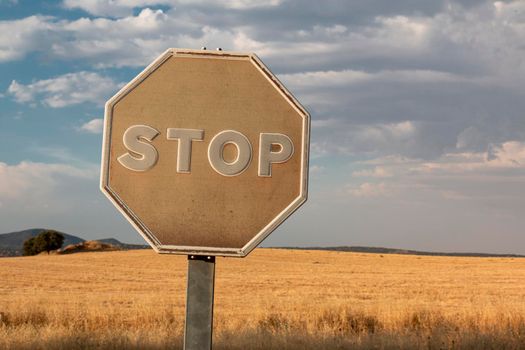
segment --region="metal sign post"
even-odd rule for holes
[[[212,348],[213,310],[214,290],[215,260],[215,256],[202,256],[190,255],[188,258],[188,269],[185,330],[184,339],[184,350],[203,350]]]

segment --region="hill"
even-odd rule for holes
[[[28,239],[36,236],[40,233],[47,229],[41,228],[32,228],[34,229],[29,229],[10,233],[0,234],[0,256],[18,256],[22,255],[23,242]],[[80,243],[84,241],[82,238],[72,235],[66,233],[60,232],[64,237],[64,242],[63,246]]]
[[[375,247],[353,246],[334,246],[332,247],[286,247],[280,248],[274,247],[277,249],[286,249],[309,250],[335,251],[342,252],[368,253],[377,254],[396,254],[407,255],[430,256],[466,257],[499,257],[520,258],[525,257],[525,255],[511,254],[480,253],[464,252],[435,252],[401,249],[393,248]]]
[[[46,229],[42,228],[35,228],[14,232],[0,234],[0,257],[13,256],[21,256],[22,252],[23,242],[28,239],[36,236]],[[146,249],[150,247],[146,245],[131,244],[123,243],[114,238],[99,239],[97,241],[103,244],[108,244],[119,249],[127,250],[134,249]],[[61,232],[60,233],[65,237],[63,247],[78,245],[86,241],[86,240],[77,236]],[[80,245],[79,247],[78,251],[83,250]]]
[[[114,238],[104,238],[106,239],[101,239],[95,240],[102,243],[104,243],[109,244],[120,248],[125,250],[142,249],[150,249],[150,246],[147,245],[133,244],[124,243]]]
[[[486,253],[464,252],[434,252],[382,247],[348,246],[334,246],[330,247],[272,247],[278,249],[313,250],[344,252],[366,253],[379,254],[396,254],[407,255],[430,256],[469,257],[501,257],[520,258],[525,257],[525,255],[513,254],[500,254]],[[34,228],[10,233],[0,234],[0,257],[13,256],[21,256],[23,243],[26,240],[37,235],[46,229],[38,228]],[[150,249],[149,245],[132,244],[124,243],[114,238],[97,239],[96,242],[110,245],[121,250]],[[63,246],[76,245],[87,241],[79,237],[66,233],[60,232],[65,238]],[[79,245],[79,249],[73,249],[73,251],[84,251]]]

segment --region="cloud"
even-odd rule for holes
[[[471,7],[454,2],[435,1],[432,5],[426,2],[400,1],[394,4],[390,1],[366,4],[329,1],[319,4],[315,2],[264,0],[255,1],[235,0],[221,2],[203,1],[135,0],[131,1],[87,0],[65,0],[63,6],[70,9],[80,8],[96,16],[113,16],[118,18],[83,18],[72,20],[60,20],[50,17],[34,16],[19,20],[0,21],[0,26],[18,34],[0,40],[0,52],[5,51],[3,60],[17,59],[31,52],[66,60],[81,59],[100,67],[143,66],[168,46],[193,47],[209,46],[237,50],[255,50],[279,72],[318,71],[375,71],[379,70],[449,72],[459,73],[488,70],[498,74],[510,71],[506,64],[494,65],[498,62],[519,63],[522,49],[518,43],[525,35],[515,14],[524,7],[517,2],[497,4],[475,2]],[[504,43],[505,50],[497,50],[499,43]]]
[[[397,82],[402,81],[406,83],[413,82],[418,83],[451,82],[468,81],[468,79],[452,73],[428,70],[423,70],[415,69],[413,70],[389,70],[373,72],[369,72],[362,70],[321,71],[305,72],[280,75],[280,78],[288,85],[299,91],[324,88],[330,88],[330,89],[366,83],[375,82],[383,83],[388,82]]]
[[[356,187],[347,186],[347,192],[351,195],[357,197],[366,197],[370,198],[383,197],[387,197],[392,195],[392,190],[388,188],[386,184],[382,182],[380,183],[375,183],[365,182]]]
[[[487,157],[488,163],[492,164],[496,163],[500,166],[516,168],[525,168],[525,142],[509,141],[504,143],[499,146],[494,147],[488,152]]]
[[[170,3],[170,1],[164,0],[87,0],[63,0],[63,6],[68,9],[81,9],[93,15],[100,16],[122,17],[132,15],[134,8],[146,7],[156,5],[165,5]]]
[[[60,31],[74,39],[52,43],[52,54],[56,57],[63,60],[79,59],[90,62],[97,67],[137,67],[147,65],[162,52],[167,49],[167,43],[171,43],[175,46],[192,47],[199,47],[207,41],[199,41],[199,33],[203,36],[209,35],[210,31],[206,26],[202,27],[188,19],[177,21],[160,10],[152,10],[146,7],[138,15],[115,19],[99,18],[91,19],[83,18],[60,25]],[[192,36],[197,36],[194,41]]]
[[[329,208],[323,215],[331,215],[330,211],[337,210],[343,224],[333,225],[333,230],[340,232],[334,238],[343,237],[352,228],[352,241],[360,240],[368,245],[378,244],[382,245],[409,246],[426,249],[456,251],[520,251],[512,247],[518,242],[523,243],[523,209],[525,205],[525,142],[509,140],[492,146],[482,152],[467,152],[459,150],[448,152],[432,161],[396,155],[391,155],[360,161],[353,161],[348,168],[355,169],[351,177],[346,176],[346,183],[333,188],[325,205]],[[389,173],[389,177],[375,177],[384,172]],[[305,227],[316,223],[310,222]]]
[[[81,131],[94,134],[101,134],[103,130],[103,119],[99,118],[95,119],[93,119],[88,122],[84,123],[79,129]]]
[[[392,172],[391,172],[387,169],[385,167],[377,166],[370,170],[371,169],[356,171],[352,172],[352,176],[359,177],[381,178],[385,178],[393,176]]]
[[[363,142],[369,142],[371,141],[379,143],[389,143],[394,140],[404,140],[408,139],[415,133],[416,129],[413,122],[409,121],[402,121],[404,122],[365,126],[358,132],[356,136],[362,138]]]
[[[98,189],[99,171],[99,164],[81,162],[80,166],[74,166],[63,162],[51,163],[24,161],[17,164],[8,164],[0,162],[0,220],[3,232],[7,232],[35,227],[47,227],[74,234],[87,239],[95,239],[107,237],[116,237],[123,241],[131,241],[144,243],[129,225],[104,197]]]
[[[361,170],[353,171],[351,180],[345,186],[347,193],[354,197],[387,197],[391,200],[400,202],[415,201],[428,204],[445,199],[450,200],[463,200],[478,201],[474,206],[484,205],[493,206],[504,205],[506,209],[514,211],[516,203],[522,203],[525,193],[525,142],[509,141],[493,146],[486,152],[462,152],[448,153],[431,162],[423,160],[396,156],[387,156],[355,163]],[[374,182],[376,178],[382,180],[378,183]]]
[[[510,170],[514,169],[525,170],[525,142],[512,141],[508,141],[498,145],[493,145],[487,152],[479,153],[463,152],[465,153],[448,153],[443,155],[436,162],[425,162],[413,170],[424,173],[470,173],[475,172],[479,174],[482,171],[493,171]]]
[[[473,126],[469,126],[459,133],[457,137],[456,148],[461,149],[472,149],[472,148],[476,149],[486,144],[486,136],[477,128]]]
[[[0,35],[0,62],[11,61],[21,59],[31,52],[46,50],[49,43],[56,39],[53,33],[54,26],[53,17],[37,15],[15,20],[6,20],[0,21],[0,33],[9,33],[9,35]]]
[[[322,4],[294,1],[231,1],[227,2],[148,0],[118,1],[68,0],[63,3],[64,8],[85,10],[94,16],[74,19],[34,16],[23,19],[0,21],[0,26],[19,34],[20,40],[4,36],[0,41],[0,52],[4,52],[4,60],[24,58],[29,53],[48,59],[79,62],[97,68],[134,67],[145,66],[168,46],[195,47],[206,46],[245,51],[255,50],[312,114],[314,155],[359,154],[369,157],[391,154],[433,160],[450,151],[481,152],[491,144],[525,139],[522,122],[525,101],[522,87],[525,80],[524,47],[518,43],[525,41],[525,31],[520,23],[525,5],[521,1],[489,2],[441,1],[432,2],[390,1],[363,4],[328,1]],[[35,103],[36,93],[27,85],[15,80],[10,89],[17,100]],[[39,99],[46,105],[59,106],[69,102],[61,96],[46,91]]]
[[[83,72],[70,73],[49,79],[41,80],[25,85],[13,80],[8,88],[7,93],[13,97],[16,102],[21,103],[31,103],[37,101],[47,106],[54,108],[59,108],[84,103],[94,103],[101,106],[122,84],[118,84],[111,78],[102,76],[97,73],[82,71]]]
[[[275,7],[283,3],[283,0],[229,0],[222,2],[226,8],[237,9],[263,8],[268,7]],[[183,0],[182,3],[191,3],[212,4],[216,4],[216,2],[211,0],[199,0],[195,1],[191,0]]]
[[[354,123],[350,120],[341,119],[337,121],[323,121],[313,122],[315,139],[312,143],[312,151],[314,155],[319,156],[356,155],[358,154],[372,156],[380,154],[403,154],[410,153],[410,149],[414,147],[419,136],[418,126],[414,122],[405,120],[395,123],[382,123],[372,124]]]
[[[153,10],[145,8],[138,15],[115,19],[97,18],[93,19],[85,18],[74,20],[62,20],[49,16],[32,16],[17,20],[6,20],[0,21],[0,30],[12,34],[0,37],[0,62],[4,62],[22,59],[31,53],[35,53],[46,59],[59,59],[64,61],[81,60],[92,63],[96,66],[141,66],[145,65],[166,48],[166,42],[173,42],[177,38],[184,38],[194,30],[202,27],[188,20],[178,21],[171,19],[161,10]]]
[[[63,0],[63,7],[70,9],[81,9],[93,15],[100,16],[122,17],[132,15],[134,8],[142,8],[162,5],[171,7],[189,5],[194,5],[205,6],[213,8],[240,9],[261,8],[274,6],[278,6],[281,2],[280,0],[227,0],[218,2],[209,0],[180,0],[178,1],[170,0],[96,0]]]
[[[40,198],[59,188],[63,178],[90,179],[96,178],[98,173],[98,166],[93,165],[86,168],[80,168],[65,164],[55,163],[41,163],[24,161],[14,165],[10,165],[0,162],[0,202],[7,203],[23,200],[29,204],[33,199]]]

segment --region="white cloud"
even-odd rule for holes
[[[137,241],[138,236],[127,223],[103,196],[98,189],[99,171],[100,164],[84,163],[78,167],[63,162],[55,163],[48,163],[24,161],[17,164],[7,164],[0,162],[0,215],[1,229],[6,232],[36,227],[47,227],[74,234],[86,239],[94,239],[114,236],[124,241]]]
[[[412,159],[404,157],[394,156],[382,157],[353,164],[364,169],[353,171],[351,180],[343,187],[351,197],[388,197],[389,200],[401,203],[416,202],[422,205],[433,205],[442,200],[454,201],[459,200],[473,202],[472,207],[483,205],[494,209],[506,205],[506,210],[515,211],[514,203],[523,201],[525,194],[525,142],[507,141],[492,147],[488,152],[464,152],[448,153],[431,162],[420,159]],[[376,183],[377,178],[382,182]],[[374,165],[372,169],[367,167]]]
[[[306,72],[280,75],[280,79],[288,86],[293,86],[294,88],[301,89],[316,87],[316,88],[329,86],[334,87],[348,85],[370,80],[374,75],[363,71],[351,70],[343,70],[341,71],[324,71]]]
[[[424,24],[410,18],[379,18],[361,31],[356,32],[341,24],[305,24],[303,29],[273,35],[271,40],[257,38],[259,33],[267,30],[266,23],[254,19],[259,9],[276,8],[282,3],[277,0],[260,0],[256,1],[234,0],[222,2],[202,1],[175,2],[162,0],[154,1],[65,0],[65,8],[80,8],[99,16],[116,16],[120,18],[82,18],[72,21],[60,20],[50,17],[29,17],[23,20],[9,21],[0,21],[0,26],[20,34],[0,42],[0,59],[4,61],[21,58],[31,52],[38,52],[68,60],[80,58],[99,66],[143,66],[169,46],[198,48],[202,46],[219,47],[243,51],[254,50],[262,56],[281,65],[317,65],[340,60],[347,61],[351,57],[357,58],[382,53],[407,55],[407,46],[417,46],[425,35]],[[201,20],[209,15],[201,6],[199,10],[192,10],[191,6],[207,4],[215,19],[209,23]],[[167,11],[143,8],[160,4],[168,5],[171,9]],[[135,16],[131,14],[135,8],[143,9]],[[252,16],[241,16],[245,11]],[[191,8],[185,12],[185,5]]]
[[[99,118],[95,119],[93,119],[88,122],[84,123],[79,129],[80,130],[88,133],[97,134],[101,134],[103,130],[103,119]]]
[[[391,42],[391,44],[395,45],[400,42],[404,44],[409,44],[409,46],[418,47],[425,45],[425,41],[429,40],[429,32],[432,26],[432,21],[427,18],[410,17],[397,15],[399,16],[388,17],[380,16],[376,18],[377,23],[382,24],[379,28],[379,38],[385,38]],[[401,36],[404,40],[400,40]]]
[[[336,121],[332,121],[329,119],[325,121],[320,121],[311,125],[318,130],[318,135],[322,132],[325,137],[321,140],[314,140],[311,145],[313,157],[345,155],[370,153],[389,154],[399,152],[413,147],[416,142],[418,134],[418,128],[414,122],[406,120],[396,123],[356,124],[342,120]]]
[[[93,164],[80,158],[79,158],[77,154],[69,148],[57,146],[48,146],[40,144],[35,144],[32,146],[28,147],[28,151],[32,152],[40,158],[44,158],[46,162],[53,163],[68,164],[77,168],[82,169],[91,169]]]
[[[32,16],[21,19],[15,20],[8,20],[0,21],[0,33],[5,33],[0,36],[0,62],[12,61],[23,58],[30,52],[42,50],[46,49],[48,43],[54,39],[51,32],[54,26],[52,17],[40,16]]]
[[[39,53],[47,58],[57,58],[67,61],[79,59],[92,63],[96,66],[143,66],[149,63],[154,57],[167,48],[166,43],[174,43],[185,37],[186,32],[202,28],[189,19],[177,21],[168,18],[162,10],[143,9],[138,15],[115,19],[97,18],[93,19],[83,18],[71,21],[67,20],[59,20],[53,17],[45,16],[33,16],[18,20],[6,20],[0,21],[0,31],[11,34],[0,36],[0,62],[10,61],[24,58],[31,53]]]
[[[369,150],[379,150],[383,152],[389,149],[400,149],[410,147],[414,143],[417,130],[415,124],[411,121],[403,121],[396,123],[388,123],[365,125],[350,126],[350,130],[349,132],[351,143],[346,146],[356,151],[368,149]]]
[[[8,89],[7,93],[14,96],[16,101],[19,103],[23,103],[32,101],[33,99],[33,95],[30,90],[26,88],[22,85],[13,80],[10,85]]]
[[[96,16],[127,16],[132,14],[134,8],[145,7],[155,5],[163,5],[173,3],[173,1],[165,0],[63,0],[63,7],[70,9],[81,9]]]
[[[513,141],[508,141],[493,146],[486,152],[457,152],[444,154],[433,161],[398,156],[386,156],[354,163],[365,169],[355,171],[351,174],[355,177],[384,178],[384,183],[401,181],[405,180],[414,185],[423,179],[427,180],[432,177],[450,177],[467,180],[476,176],[481,176],[487,179],[492,178],[499,178],[503,175],[509,179],[514,175],[517,180],[525,181],[525,142]]]
[[[30,198],[41,198],[57,188],[61,185],[61,179],[65,178],[92,179],[97,177],[98,171],[98,166],[94,165],[86,168],[79,168],[65,164],[58,164],[40,163],[23,161],[15,165],[10,165],[0,162],[0,202],[4,202],[14,200],[30,202]]]
[[[392,195],[392,190],[383,182],[379,183],[375,183],[365,182],[356,187],[347,186],[347,192],[351,195],[357,197],[365,197],[369,198],[382,197],[387,197]]]
[[[487,154],[488,163],[500,167],[525,168],[525,142],[512,141],[508,141],[496,147],[493,147],[488,155]]]
[[[424,162],[419,166],[412,170],[424,173],[467,173],[485,171],[495,171],[517,169],[525,169],[525,143],[516,141],[508,141],[494,147],[493,145],[489,151],[476,153],[472,152],[454,153],[447,153],[440,157],[437,161],[431,162]]]
[[[96,16],[116,16],[121,18],[82,18],[75,20],[58,20],[52,17],[34,16],[18,20],[0,21],[0,30],[13,34],[0,38],[0,61],[19,59],[32,52],[68,60],[81,58],[98,66],[143,66],[168,46],[193,47],[210,46],[238,50],[254,50],[278,67],[286,67],[291,71],[304,70],[322,72],[339,82],[346,74],[351,79],[361,79],[355,74],[374,74],[369,70],[365,72],[350,68],[354,64],[361,65],[365,61],[390,62],[379,70],[403,72],[402,79],[456,79],[455,74],[447,70],[448,66],[459,65],[483,66],[487,71],[506,76],[506,81],[516,74],[516,69],[523,60],[522,48],[518,43],[525,37],[525,33],[516,14],[523,12],[520,2],[485,4],[467,10],[457,6],[450,6],[435,16],[389,14],[383,16],[380,10],[371,7],[369,11],[378,13],[357,26],[351,19],[334,22],[328,15],[338,7],[330,2],[323,6],[327,10],[309,14],[308,21],[298,21],[288,7],[278,0],[234,0],[218,2],[208,0],[186,1],[158,0],[64,0],[63,7],[71,9],[80,8]],[[169,10],[149,9],[157,5],[165,5]],[[343,69],[318,69],[336,66]],[[214,21],[205,21],[211,14]],[[272,26],[268,21],[285,27]],[[139,8],[139,15],[132,15]]]
[[[360,132],[360,136],[365,140],[372,140],[380,142],[387,141],[391,139],[404,140],[411,137],[415,133],[416,129],[413,122],[409,121],[404,121],[397,123],[393,123],[365,126]]]
[[[525,18],[525,4],[521,1],[512,1],[508,2],[498,1],[494,1],[493,5],[496,11],[496,16],[503,19],[508,21],[511,20],[523,21]]]
[[[78,59],[91,62],[97,67],[134,67],[145,66],[170,46],[199,48],[209,42],[224,43],[221,33],[217,39],[216,36],[219,31],[206,26],[202,26],[190,18],[183,18],[177,19],[168,15],[162,10],[153,10],[146,8],[137,15],[117,19],[97,18],[93,19],[83,18],[73,21],[63,23],[60,29],[63,33],[74,40],[53,41],[52,50],[52,55],[64,60]],[[232,47],[228,45],[223,47]]]
[[[280,75],[280,78],[287,84],[299,90],[314,88],[318,89],[328,87],[332,88],[360,84],[370,82],[397,82],[402,81],[406,83],[411,82],[425,83],[440,82],[454,82],[467,81],[466,78],[450,73],[437,71],[416,69],[414,70],[387,70],[375,72],[370,72],[355,70],[327,71],[319,71],[288,74]]]
[[[57,108],[84,103],[94,103],[101,106],[122,84],[118,84],[111,78],[102,76],[97,73],[81,71],[83,72],[71,73],[49,79],[41,80],[25,85],[13,80],[8,88],[7,93],[12,96],[19,103],[25,103],[37,101],[52,108]]]
[[[134,8],[140,8],[149,7],[157,5],[166,5],[172,7],[179,5],[205,5],[211,7],[221,7],[231,9],[246,9],[255,8],[276,6],[280,4],[281,0],[226,0],[218,2],[211,0],[181,0],[177,1],[173,0],[63,0],[63,6],[69,9],[81,9],[91,14],[99,16],[108,16],[119,17],[128,16],[132,14]]]
[[[271,7],[280,5],[284,1],[280,0],[226,0],[219,2],[212,0],[179,0],[178,3],[187,4],[200,4],[210,6],[216,6],[228,8],[233,9],[245,9],[265,7]],[[171,1],[172,5],[176,2]]]
[[[367,169],[358,171],[354,171],[351,176],[360,177],[383,178],[387,178],[393,176],[393,173],[385,167],[377,166],[372,169]]]
[[[318,120],[316,119],[311,121],[311,127],[314,128],[324,128],[333,127],[339,124],[340,124],[340,120],[336,119],[326,119]]]
[[[458,149],[477,148],[481,144],[483,144],[486,140],[486,138],[479,129],[473,126],[470,126],[462,131],[457,137],[456,148]]]

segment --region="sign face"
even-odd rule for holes
[[[157,252],[206,255],[245,256],[253,249],[307,199],[307,184],[310,117],[306,111],[254,54],[220,51],[169,49],[106,103],[102,159],[101,188],[104,193]]]

